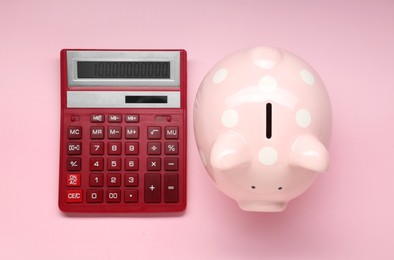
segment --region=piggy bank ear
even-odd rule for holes
[[[314,136],[310,135],[302,135],[297,138],[293,144],[290,157],[290,165],[300,167],[314,171],[321,172],[327,170],[329,165],[329,154],[327,150],[323,144]]]
[[[213,144],[211,150],[210,157],[210,161],[211,165],[214,169],[223,170],[227,170],[241,167],[245,166],[249,164],[252,158],[248,149],[247,142],[245,138],[241,135],[235,132],[225,132],[227,133],[220,134]]]

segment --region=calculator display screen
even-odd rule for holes
[[[80,87],[107,87],[134,88],[132,87],[163,88],[170,87],[179,89],[181,84],[180,80],[181,66],[180,52],[177,50],[169,50],[165,51],[155,50],[123,50],[91,50],[67,50],[67,76],[68,86],[76,89]]]
[[[116,61],[77,61],[77,77],[81,79],[97,78],[108,79],[114,79],[118,78],[125,79],[169,79],[171,75],[170,66],[170,62],[162,61],[124,61],[120,62]]]

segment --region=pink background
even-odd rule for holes
[[[0,259],[271,259],[394,259],[394,116],[394,0],[310,1],[222,0],[120,1],[1,0],[0,8]],[[57,208],[60,98],[59,71],[59,51],[63,48],[183,48],[188,51],[189,107],[188,207],[184,214],[176,216],[148,216],[66,217]],[[251,213],[241,211],[235,203],[217,190],[203,168],[195,145],[192,124],[192,107],[199,84],[209,69],[222,57],[236,50],[257,45],[272,45],[290,50],[307,60],[319,73],[328,87],[333,107],[333,131],[331,147],[331,167],[305,194],[291,202],[287,210],[281,213]]]

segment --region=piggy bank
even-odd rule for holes
[[[288,202],[306,191],[318,177],[319,173],[327,170],[329,165],[329,154],[327,148],[329,143],[331,128],[331,107],[328,94],[321,79],[314,69],[299,57],[285,50],[268,47],[256,47],[235,52],[217,63],[209,72],[201,83],[194,103],[194,132],[201,159],[209,175],[220,190],[236,201],[242,210],[273,212],[285,210]]]

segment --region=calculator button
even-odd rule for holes
[[[91,130],[90,134],[90,138],[93,139],[103,139],[104,137],[104,127],[100,126],[92,126],[90,130]]]
[[[169,171],[177,171],[178,169],[178,158],[176,157],[168,157],[164,158],[164,170]]]
[[[90,154],[93,155],[103,155],[104,153],[104,142],[91,142],[90,145]]]
[[[119,126],[115,126],[111,127],[108,127],[108,138],[111,139],[121,139],[122,133],[122,128]]]
[[[126,142],[125,145],[126,145],[125,150],[125,154],[128,155],[138,155],[139,153],[139,143],[137,142]]]
[[[90,118],[90,121],[93,123],[100,123],[104,122],[105,118],[106,117],[102,114],[92,114]]]
[[[161,127],[151,126],[149,127],[148,128],[148,134],[147,132],[148,139],[161,139]]]
[[[89,203],[102,203],[103,201],[103,190],[98,189],[94,190],[88,189],[86,193],[86,202]]]
[[[121,190],[115,189],[117,190],[107,190],[106,193],[106,201],[109,203],[117,203],[121,202]]]
[[[68,127],[68,138],[71,139],[81,139],[82,137],[82,127],[80,126],[72,126]]]
[[[104,158],[98,157],[92,157],[91,159],[90,157],[89,169],[92,171],[102,171],[104,168]]]
[[[135,123],[139,122],[139,115],[137,114],[130,114],[125,116],[125,121],[128,123]]]
[[[79,187],[81,183],[81,175],[78,173],[74,173],[76,174],[67,174],[67,182],[66,186],[71,187]]]
[[[136,189],[128,189],[124,191],[124,202],[129,203],[134,203],[138,202],[138,190]]]
[[[151,157],[147,158],[147,167],[148,171],[159,171],[161,168],[161,158],[155,157]]]
[[[121,153],[121,142],[109,142],[107,146],[107,150],[109,155],[120,155]]]
[[[110,187],[120,187],[121,185],[121,175],[119,174],[108,174],[107,177],[107,186]]]
[[[67,170],[70,171],[80,171],[81,169],[81,158],[77,157],[71,157],[67,158]]]
[[[177,142],[171,141],[173,142],[165,142],[164,154],[165,153],[167,155],[177,155],[179,150],[178,147],[178,142]]]
[[[104,183],[104,175],[101,173],[97,174],[90,174],[89,179],[89,185],[92,187],[102,187]]]
[[[159,142],[148,142],[148,144],[147,151],[148,155],[160,155],[161,153],[161,143]]]
[[[125,170],[128,171],[135,171],[139,169],[139,158],[137,157],[126,157],[125,160]]]
[[[111,114],[113,115],[109,115],[108,118],[108,122],[114,123],[118,123],[122,121],[122,116],[119,114]]]
[[[137,187],[139,184],[139,174],[135,173],[137,174],[125,174],[124,181],[125,184],[123,184],[127,187]]]
[[[82,143],[80,142],[68,142],[67,149],[67,154],[70,155],[80,155],[82,152]]]
[[[66,190],[66,202],[71,203],[79,203],[83,201],[83,191],[79,189],[77,190]]]
[[[177,139],[179,138],[178,127],[176,126],[173,126],[169,127],[165,127],[165,138],[168,139]]]
[[[138,139],[139,137],[139,127],[137,126],[133,126],[131,127],[127,127],[125,128],[126,130],[125,138],[128,139]]]
[[[119,157],[111,157],[107,159],[107,170],[113,171],[112,170],[118,171],[116,170],[121,170],[121,158]]]
[[[179,188],[178,181],[178,174],[172,173],[174,174],[164,174],[164,202],[170,203],[174,203],[178,202],[178,186]]]
[[[147,203],[159,203],[161,199],[161,175],[159,174],[145,174],[144,177],[144,201]]]

